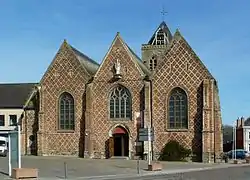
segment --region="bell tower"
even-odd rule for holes
[[[142,53],[142,59],[144,64],[152,71],[154,71],[161,60],[160,55],[165,51],[167,46],[170,42],[172,39],[172,35],[169,29],[164,21],[163,21],[156,30],[151,38],[147,44],[143,44],[141,49]]]

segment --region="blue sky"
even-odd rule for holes
[[[230,124],[239,116],[250,117],[250,96],[248,91],[250,87],[249,81],[250,77],[249,69],[250,63],[250,26],[249,22],[250,12],[250,1],[244,0],[211,0],[207,1],[193,0],[178,0],[174,1],[166,0],[108,0],[104,1],[100,0],[93,0],[89,1],[85,0],[45,0],[41,1],[27,0],[0,0],[0,52],[1,72],[0,83],[21,82],[38,82],[41,78],[52,60],[63,40],[66,39],[69,43],[97,61],[101,62],[118,30],[123,38],[138,55],[140,55],[141,44],[147,42],[154,31],[162,20],[161,12],[163,4],[168,13],[164,18],[173,33],[178,28],[194,50],[208,68],[211,73],[217,78],[219,84],[223,122]]]

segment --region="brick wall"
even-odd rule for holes
[[[144,117],[144,124],[149,123],[151,115],[155,132],[154,153],[159,154],[166,143],[170,140],[176,140],[186,147],[192,150],[197,155],[199,159],[203,158],[209,161],[222,151],[221,113],[220,109],[218,89],[213,78],[182,36],[177,32],[168,47],[168,51],[162,55],[162,59],[159,61],[158,68],[154,73],[152,77],[152,113],[151,111],[149,83],[144,80],[145,75],[133,58],[131,53],[119,35],[115,39],[102,64],[92,81],[89,81],[91,77],[81,65],[66,42],[63,43],[41,81],[41,88],[39,92],[39,110],[26,112],[26,130],[23,136],[25,147],[24,152],[29,155],[28,144],[28,139],[32,131],[32,125],[36,120],[36,116],[39,120],[37,123],[38,128],[37,137],[37,151],[38,155],[84,155],[88,157],[105,158],[107,151],[107,143],[113,128],[119,125],[125,127],[130,135],[129,148],[131,158],[135,153],[135,141],[137,140],[138,120]],[[186,92],[188,99],[188,129],[181,129],[175,130],[167,128],[168,116],[168,98],[172,89],[176,87],[182,88]],[[113,121],[109,119],[109,95],[111,90],[117,85],[121,85],[127,88],[130,92],[132,96],[132,116],[131,120],[123,121]],[[75,131],[58,131],[58,104],[59,96],[64,92],[68,92],[73,96],[75,105]],[[118,58],[120,61],[122,78],[118,80],[113,78],[113,67]]]
[[[203,81],[206,79],[212,79],[212,77],[205,67],[201,62],[181,35],[177,32],[174,37],[172,42],[170,44],[169,49],[163,58],[162,64],[159,64],[160,68],[156,72],[153,77],[153,123],[155,130],[155,138],[157,139],[154,143],[154,149],[155,153],[159,153],[167,142],[170,140],[176,140],[186,147],[192,150],[196,154],[198,155],[197,159],[201,159],[202,151],[204,151],[203,143],[214,144],[214,138],[211,133],[206,135],[202,134],[203,126],[203,116],[208,116],[206,122],[213,130],[214,124],[214,118],[209,114],[203,114]],[[171,91],[174,87],[180,87],[187,93],[188,99],[188,129],[171,130],[167,128],[168,115],[167,112],[167,100]],[[213,99],[211,94],[212,88],[210,85],[208,100],[212,103]],[[205,151],[214,152],[214,149],[206,149]],[[209,110],[210,111],[214,110],[211,106]],[[208,148],[213,146],[209,146]]]
[[[135,148],[134,146],[137,136],[137,127],[136,123],[137,119],[137,114],[140,114],[141,109],[140,108],[142,100],[141,99],[141,95],[144,84],[142,78],[141,73],[138,68],[136,63],[132,59],[132,57],[119,35],[118,34],[113,43],[109,52],[102,63],[100,68],[95,77],[93,81],[89,86],[89,94],[92,94],[91,97],[86,97],[90,100],[87,106],[88,119],[86,120],[89,124],[86,128],[90,129],[89,138],[89,146],[90,156],[100,158],[105,158],[108,150],[107,147],[107,143],[110,136],[109,132],[112,131],[112,128],[119,124],[127,128],[129,132],[130,140],[130,156],[133,156],[135,152]],[[130,92],[132,96],[132,119],[123,121],[114,121],[109,118],[109,95],[112,89],[118,85],[121,85],[127,88]],[[112,69],[118,58],[120,61],[122,78],[119,80],[113,80],[113,74]]]
[[[38,139],[38,155],[80,155],[83,151],[83,147],[84,141],[81,136],[83,131],[84,121],[84,114],[83,107],[85,96],[85,85],[90,77],[89,75],[76,58],[72,50],[65,41],[60,48],[54,59],[41,81],[40,100],[39,124]],[[58,105],[59,97],[63,92],[67,92],[71,94],[74,98],[75,112],[75,131],[59,131],[58,128]]]
[[[236,129],[236,145],[237,149],[244,149],[244,136],[243,138],[244,134],[244,130],[243,132],[244,129],[241,127],[240,127]]]

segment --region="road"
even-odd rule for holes
[[[183,176],[183,180],[187,179],[188,180],[249,180],[250,178],[250,166],[243,166],[239,167],[234,167],[218,169],[208,170],[204,171],[190,172],[184,174]]]
[[[250,178],[250,166],[244,166],[242,167],[234,167],[218,169],[209,170],[199,171],[187,172],[187,173],[172,175],[163,175],[147,177],[141,178],[144,180],[154,179],[161,180],[171,179],[172,180],[249,180]]]
[[[174,162],[162,162],[163,170],[159,172],[150,172],[145,170],[147,167],[147,161],[140,161],[138,169],[137,166],[137,161],[131,160],[102,160],[94,159],[96,160],[67,157],[49,157],[23,156],[22,159],[22,167],[37,168],[39,172],[39,180],[49,180],[64,179],[65,175],[64,167],[64,163],[68,164],[67,165],[67,173],[68,180],[88,180],[99,179],[97,180],[106,179],[119,179],[124,180],[141,179],[170,179],[174,180],[183,179],[210,179],[214,180],[219,179],[229,179],[230,176],[232,180],[233,179],[238,179],[242,176],[250,177],[250,166],[244,167],[238,167],[243,165],[225,164],[213,164]],[[8,158],[0,158],[0,179],[8,179]],[[197,171],[201,169],[211,169],[211,168],[215,170],[199,172],[189,172],[193,170]],[[186,172],[178,175],[172,175],[177,172]],[[137,174],[139,169],[139,175]],[[225,175],[228,177],[223,177]]]
[[[201,170],[189,172],[173,174],[164,174],[148,175],[141,177],[123,177],[117,178],[119,177],[105,178],[87,178],[77,179],[80,180],[94,180],[92,179],[107,180],[115,179],[120,180],[250,180],[250,166],[238,166],[233,167],[223,168],[219,168],[208,170]]]

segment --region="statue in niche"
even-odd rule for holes
[[[120,75],[121,73],[121,67],[119,59],[118,58],[115,64],[115,75]]]
[[[122,78],[121,73],[121,65],[119,59],[117,59],[115,64],[114,65],[114,71],[115,69],[114,75],[115,79],[121,79]]]

